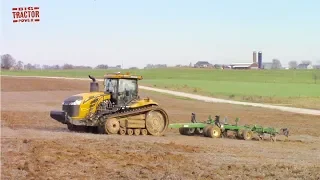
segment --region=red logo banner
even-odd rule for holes
[[[40,22],[40,12],[39,7],[20,7],[16,8],[12,8],[13,22],[13,23],[24,22]]]

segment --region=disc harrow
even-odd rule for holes
[[[240,119],[236,117],[234,125],[227,123],[227,119],[225,118],[224,122],[220,122],[220,116],[215,116],[215,119],[211,119],[211,114],[206,121],[202,122],[197,122],[195,113],[192,113],[191,118],[191,123],[177,123],[169,124],[169,128],[179,129],[179,134],[184,135],[190,136],[197,135],[213,138],[228,138],[230,133],[234,135],[238,139],[249,140],[254,139],[261,140],[265,139],[265,136],[269,136],[271,141],[276,141],[276,135],[283,135],[288,139],[289,133],[288,128],[284,128],[278,129],[271,127],[263,127],[259,125],[239,125],[238,123]]]

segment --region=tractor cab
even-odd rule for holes
[[[135,76],[128,74],[130,73],[123,74],[119,73],[115,73],[113,74],[106,74],[104,77],[104,83],[103,81],[104,88],[104,92],[106,93],[110,93],[111,95],[111,102],[116,105],[119,106],[124,106],[128,105],[131,101],[138,98],[138,80],[142,80],[142,76]]]

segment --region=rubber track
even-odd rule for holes
[[[132,115],[140,114],[148,111],[155,110],[162,110],[162,111],[164,110],[160,107],[156,105],[151,105],[149,106],[140,108],[130,109],[125,111],[113,113],[114,114],[109,114],[103,115],[104,119],[105,120],[109,118],[116,118]]]

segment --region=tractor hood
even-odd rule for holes
[[[105,92],[90,92],[88,93],[84,93],[76,94],[65,99],[63,103],[63,105],[80,105],[81,103],[85,103],[90,100],[96,97],[104,95],[105,96],[110,96],[110,94],[106,94]]]

